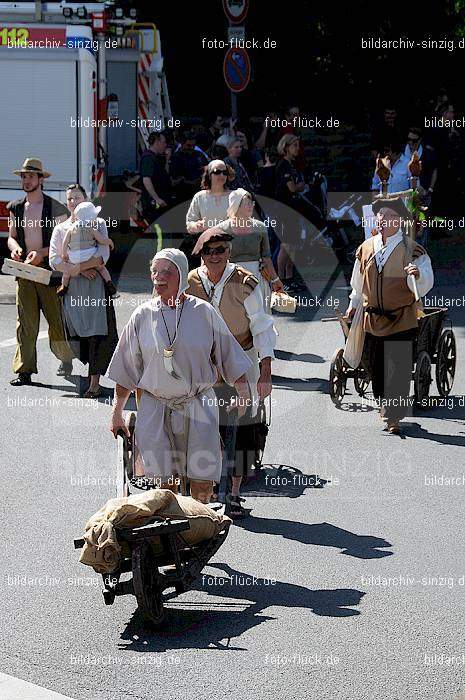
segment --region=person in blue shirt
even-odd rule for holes
[[[404,153],[404,145],[399,141],[393,141],[384,149],[384,154],[388,161],[388,165],[391,171],[388,182],[387,192],[392,193],[404,191],[410,188],[410,173],[408,169],[408,165],[410,160]],[[375,172],[372,180],[371,191],[380,192],[382,188],[382,184],[379,177]]]

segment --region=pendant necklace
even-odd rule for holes
[[[184,306],[184,301],[182,302],[181,311],[179,317],[176,321],[176,327],[174,336],[172,341],[163,311],[161,304],[160,306],[160,310],[167,334],[169,342],[169,346],[163,349],[163,362],[165,370],[175,379],[181,379],[174,369],[173,362],[174,349],[174,344],[176,340],[179,326],[181,319]],[[176,311],[176,317],[177,315],[177,309]]]

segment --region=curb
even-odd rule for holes
[[[16,295],[14,294],[4,293],[0,293],[0,305],[5,304],[16,304]]]

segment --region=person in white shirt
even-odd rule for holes
[[[232,493],[227,512],[233,519],[243,517],[247,512],[241,505],[239,493],[243,476],[250,467],[250,458],[254,452],[252,443],[254,434],[253,426],[260,402],[270,395],[272,390],[271,367],[277,335],[273,325],[272,317],[265,312],[263,298],[260,284],[250,271],[230,262],[232,235],[213,232],[204,243],[201,252],[203,265],[189,273],[189,284],[188,293],[210,302],[224,320],[229,330],[245,351],[252,363],[246,374],[251,396],[251,406],[238,427],[236,442],[236,457],[232,488]],[[233,388],[223,383],[215,387],[220,413],[220,429],[224,438],[226,423],[226,407],[234,394]]]

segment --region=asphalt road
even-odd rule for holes
[[[118,599],[112,607],[104,607],[98,576],[79,563],[72,539],[82,533],[85,520],[115,493],[116,444],[108,429],[110,389],[98,404],[76,400],[75,384],[54,376],[58,365],[44,338],[38,341],[39,369],[34,386],[18,389],[9,386],[15,307],[0,305],[0,425],[3,477],[2,637],[0,670],[79,700],[166,699],[201,700],[212,697],[367,700],[382,699],[452,700],[465,691],[463,626],[465,581],[463,516],[465,425],[463,356],[465,352],[463,308],[452,312],[460,360],[452,397],[447,405],[420,411],[407,419],[404,438],[386,435],[374,410],[351,391],[338,411],[328,397],[329,359],[343,338],[338,323],[320,323],[319,318],[333,315],[334,298],[345,299],[340,276],[326,293],[333,294],[321,307],[301,307],[295,316],[277,316],[279,358],[273,365],[274,383],[272,424],[264,462],[287,465],[304,472],[267,470],[266,490],[247,499],[253,515],[234,529],[194,589],[170,602],[168,629],[156,634],[143,624],[132,596]],[[119,328],[128,319],[135,296],[123,293],[118,310]],[[444,276],[450,287],[436,287],[435,292],[459,298],[465,287]],[[321,294],[326,284],[314,282],[313,295]],[[454,476],[460,483],[440,483]],[[75,375],[85,370],[76,362]]]

